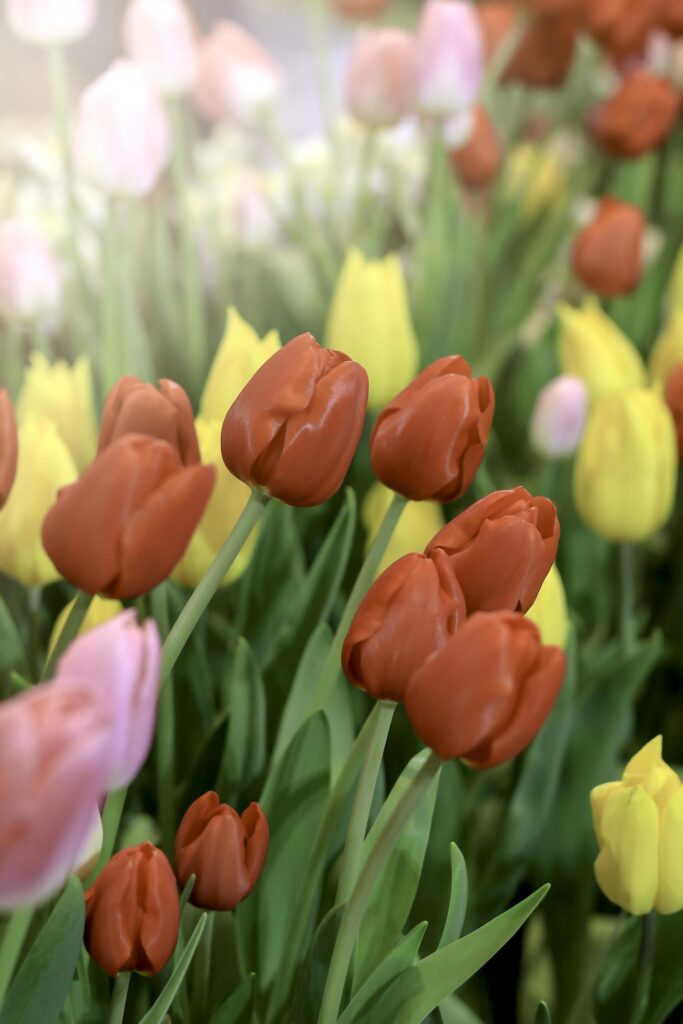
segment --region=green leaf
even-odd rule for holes
[[[328,971],[340,924],[344,904],[331,909],[320,922],[312,941],[294,993],[292,1018],[299,1024],[316,1024]]]
[[[441,1016],[442,1024],[483,1024],[480,1017],[462,1000],[455,996],[451,995],[439,1005],[439,1011]]]
[[[448,910],[441,938],[439,942],[439,949],[457,940],[461,935],[466,913],[468,900],[468,876],[466,864],[463,855],[456,843],[452,842],[450,846],[451,876],[451,885]]]
[[[252,974],[245,978],[230,996],[225,1000],[221,1006],[211,1017],[209,1024],[248,1024],[251,1018],[255,984],[255,975]]]
[[[267,739],[267,713],[265,688],[257,661],[247,641],[242,636],[238,641],[231,667],[226,696],[229,712],[227,736],[220,772],[220,783],[234,800],[261,773],[265,767]]]
[[[226,743],[228,724],[227,716],[225,711],[212,728],[201,747],[193,765],[182,786],[179,802],[183,811],[198,797],[210,790],[215,789]]]
[[[154,1004],[141,1020],[139,1024],[161,1024],[166,1014],[170,1008],[194,957],[209,916],[205,912],[199,919],[183,953],[175,967],[169,979]]]
[[[0,596],[0,671],[5,671],[23,663],[23,648],[20,635],[4,600]]]
[[[551,1015],[547,1004],[542,1001],[538,1007],[534,1019],[534,1024],[552,1024]]]
[[[63,892],[21,966],[7,994],[0,1016],[0,1024],[28,1024],[32,1022],[43,1024],[56,1024],[70,988],[82,946],[84,923],[84,897],[81,882],[73,876],[67,883]]]
[[[308,716],[312,693],[332,643],[332,631],[327,623],[320,622],[310,636],[296,671],[281,717],[272,757],[273,762],[277,762],[283,755],[294,736]]]
[[[371,1009],[379,995],[393,980],[407,968],[413,965],[417,957],[427,926],[427,922],[422,922],[409,932],[388,954],[380,964],[370,975],[354,996],[340,1017],[339,1024],[354,1024],[362,1019]]]

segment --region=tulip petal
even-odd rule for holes
[[[675,913],[683,909],[683,785],[679,782],[678,791],[667,801],[661,813],[659,861],[659,886],[655,906],[658,912],[664,914]]]
[[[659,882],[659,844],[660,828],[658,811],[655,803],[642,787],[619,787],[608,795],[600,818],[598,835],[602,849],[595,863],[595,874],[599,885],[609,899],[632,914],[647,914],[653,909],[657,895]]]

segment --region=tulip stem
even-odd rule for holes
[[[405,825],[407,823],[441,767],[441,759],[432,752],[406,789],[379,833],[364,863],[349,899],[344,908],[331,959],[317,1024],[336,1024],[338,1017],[349,967],[359,929],[376,881]]]
[[[125,786],[108,794],[104,807],[102,818],[103,826],[103,843],[98,862],[91,876],[86,882],[86,886],[90,885],[108,862],[113,854],[128,791],[129,787]]]
[[[620,582],[621,596],[620,619],[620,630],[623,649],[627,654],[631,651],[636,639],[636,624],[635,615],[636,595],[634,550],[631,544],[624,543],[620,545]]]
[[[657,914],[653,911],[643,917],[638,965],[638,979],[632,1013],[630,1019],[630,1024],[642,1024],[646,1017],[650,996],[654,965],[656,947],[657,927]]]
[[[174,804],[175,782],[175,707],[173,686],[162,686],[159,695],[155,758],[157,794],[157,810],[161,831],[163,847],[167,853],[171,850],[175,825],[175,808]],[[152,591],[151,596],[152,613],[158,625],[161,635],[165,639],[169,631],[168,583],[163,583]]]
[[[49,679],[53,675],[57,663],[67,647],[77,636],[86,616],[92,600],[92,595],[79,591],[60,632],[56,638],[46,659],[41,676],[41,680]]]
[[[109,1016],[109,1024],[122,1024],[124,1017],[127,999],[131,976],[130,972],[122,972],[117,975],[114,981]]]
[[[1,1008],[29,929],[33,915],[33,908],[20,908],[13,913],[7,925],[0,949],[0,1008]]]
[[[359,234],[365,222],[365,212],[371,195],[370,178],[372,167],[376,157],[378,142],[378,132],[374,129],[367,129],[364,134],[358,166],[358,172],[354,202],[351,214],[349,240],[352,245],[356,242]]]

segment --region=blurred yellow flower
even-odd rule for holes
[[[503,190],[508,199],[513,200],[518,204],[523,220],[530,220],[548,208],[566,200],[568,188],[567,165],[560,152],[552,146],[541,146],[525,142],[515,146],[506,160],[503,183]]]
[[[124,610],[123,604],[118,600],[106,598],[96,595],[92,599],[78,632],[81,635],[109,621]],[[75,602],[75,598],[62,609],[55,621],[48,643],[48,653],[51,651],[64,626],[72,608]]]
[[[257,333],[240,315],[233,306],[227,309],[225,331],[209,371],[200,402],[199,413],[204,420],[219,419],[221,423],[226,413],[242,389],[264,362],[281,348],[279,333],[274,329],[261,340]]]
[[[411,316],[404,274],[399,258],[395,253],[378,260],[367,259],[360,250],[353,248],[348,252],[333,294],[325,332],[325,346],[343,351],[366,369],[369,379],[369,407],[374,411],[385,405],[415,377],[419,367],[419,347]]]
[[[44,418],[53,422],[72,455],[79,473],[89,465],[96,453],[98,431],[95,410],[90,359],[84,355],[79,356],[72,365],[61,359],[52,363],[41,353],[32,351],[17,402],[17,414],[20,422],[32,418]]]
[[[668,297],[669,305],[672,311],[679,310],[683,310],[683,245],[679,249],[669,281],[668,288]]]
[[[567,643],[569,624],[566,597],[563,582],[557,566],[553,564],[543,583],[535,601],[526,614],[528,618],[536,624],[540,631],[543,643],[549,645],[555,645],[565,648]]]
[[[0,570],[28,586],[44,585],[59,579],[59,574],[43,548],[41,537],[43,519],[55,500],[58,489],[74,481],[78,474],[73,456],[51,420],[30,418],[19,425],[19,452],[16,478],[7,503],[0,512]]]
[[[677,775],[662,759],[662,737],[658,736],[645,745],[627,764],[621,781],[605,783],[593,789],[590,795],[594,826],[600,849],[595,865],[595,875],[599,886],[608,899],[625,910],[636,915],[646,914],[654,909],[663,914],[676,913],[683,907],[683,784]]]
[[[658,337],[650,353],[649,360],[650,373],[653,381],[663,386],[671,372],[674,368],[683,362],[683,295],[680,308],[674,309],[667,324]]]
[[[574,498],[579,512],[591,528],[608,540],[623,542],[641,542],[662,527],[671,514],[674,502],[678,467],[677,439],[672,415],[660,394],[652,389],[636,388],[607,395],[600,399],[592,411],[580,446],[574,472]]]
[[[623,389],[640,387],[646,385],[646,370],[639,352],[617,325],[603,310],[595,298],[587,297],[579,309],[562,303],[557,310],[560,323],[559,356],[563,372],[581,378],[586,386],[590,399],[595,400],[609,393]]]
[[[391,564],[408,553],[422,551],[431,539],[444,525],[443,507],[440,503],[427,501],[409,501],[403,511],[392,536],[378,571],[378,575]],[[369,547],[394,496],[394,492],[377,481],[368,490],[361,507],[361,518],[367,534],[367,546]]]

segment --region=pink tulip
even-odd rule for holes
[[[43,234],[31,223],[12,218],[0,224],[0,314],[3,318],[24,320],[50,318],[57,314],[61,303],[62,289],[62,274],[55,258]]]
[[[9,26],[14,35],[25,42],[41,46],[62,45],[73,42],[87,35],[94,24],[96,13],[95,0],[6,0],[6,13]]]
[[[197,78],[195,88],[195,102],[198,110],[208,121],[236,120],[245,123],[252,122],[272,106],[281,91],[281,77],[279,69],[266,49],[246,31],[234,22],[222,20],[216,22],[199,47]]]
[[[76,127],[76,153],[84,174],[110,195],[144,196],[154,188],[167,165],[170,153],[169,131],[166,113],[160,97],[143,72],[130,60],[118,59],[84,91],[79,102]]]
[[[479,94],[484,66],[484,49],[482,32],[472,4],[458,0],[429,0],[424,7],[418,28],[417,43],[418,108],[427,116],[442,118],[456,114],[464,108],[472,106]]]
[[[195,82],[197,51],[197,30],[190,10],[183,0],[131,0],[125,12],[123,23],[123,34],[126,51],[133,61],[140,66],[161,93],[171,95],[191,92]]]
[[[361,30],[357,35],[347,72],[346,93],[348,108],[357,119],[371,128],[392,127],[410,112],[414,101],[416,80],[415,49],[413,37],[407,32],[394,28],[372,29]]]
[[[568,375],[562,375],[549,382],[540,392],[536,400],[530,424],[530,441],[534,450],[545,457],[554,458],[566,457],[574,453],[580,441],[586,421],[588,406],[588,397],[584,383],[580,378]]]

